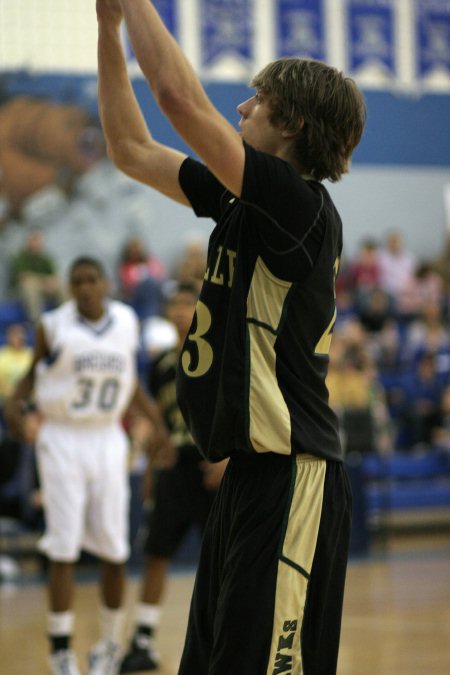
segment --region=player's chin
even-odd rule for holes
[[[98,304],[91,298],[79,298],[77,302],[77,306],[79,311],[83,314],[87,315],[93,312],[97,308]]]

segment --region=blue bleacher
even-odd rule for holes
[[[6,333],[8,328],[11,324],[18,323],[24,324],[27,334],[27,343],[31,346],[33,344],[34,332],[32,327],[27,320],[26,314],[21,303],[16,300],[5,300],[0,301],[0,346],[6,343]]]
[[[382,457],[371,454],[364,457],[362,469],[365,482],[365,491],[368,511],[446,507],[450,508],[450,455],[439,449],[429,448],[422,453],[413,453],[395,452],[387,457]]]
[[[6,327],[13,323],[21,323],[26,321],[26,315],[21,303],[16,300],[2,300],[0,303],[0,327]]]

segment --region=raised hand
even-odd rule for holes
[[[109,22],[115,25],[119,25],[121,22],[123,17],[121,5],[119,0],[96,0],[96,7],[97,17],[99,21],[104,22]]]

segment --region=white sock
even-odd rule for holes
[[[110,640],[120,644],[122,640],[123,636],[125,613],[122,608],[116,609],[111,609],[104,606],[100,607],[101,640]]]
[[[47,617],[47,622],[48,634],[53,637],[64,636],[71,636],[73,632],[74,622],[74,613],[71,611],[67,611],[63,612],[48,612]]]
[[[137,626],[142,625],[154,629],[159,625],[161,610],[158,605],[152,604],[139,603],[137,606],[136,611],[135,621]]]

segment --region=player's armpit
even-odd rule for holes
[[[164,105],[163,110],[179,134],[223,185],[233,194],[240,198],[242,189],[245,161],[245,149],[241,138],[238,132],[208,100],[202,107],[197,107],[182,96]]]
[[[131,141],[124,143],[117,143],[109,153],[115,165],[126,174],[132,178],[150,186],[170,198],[186,206],[191,206],[179,183],[179,173],[181,165],[186,158],[185,154],[169,147],[156,142],[152,140],[144,144]]]

